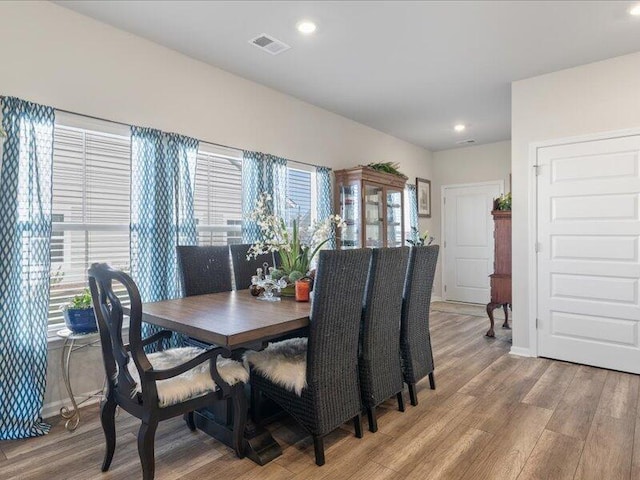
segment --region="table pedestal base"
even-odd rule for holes
[[[265,465],[276,458],[283,454],[280,446],[272,436],[269,431],[262,427],[255,424],[249,419],[245,431],[245,455],[259,465]],[[227,418],[225,422],[220,415],[210,409],[203,409],[195,412],[195,421],[197,428],[232,448],[232,418]]]

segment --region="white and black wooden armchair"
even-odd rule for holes
[[[234,411],[233,447],[238,457],[243,457],[243,437],[247,412],[244,386],[248,378],[248,373],[240,363],[229,359],[230,352],[220,347],[205,349],[192,347],[163,350],[149,354],[145,354],[144,347],[156,342],[161,350],[164,339],[171,337],[171,332],[163,330],[145,339],[141,338],[142,305],[138,289],[131,277],[104,264],[93,264],[88,272],[90,287],[100,335],[104,365],[107,376],[107,392],[101,406],[101,421],[106,441],[106,451],[101,471],[107,471],[112,461],[116,445],[115,413],[117,405],[142,421],[138,436],[138,448],[144,480],[154,479],[154,443],[156,429],[160,421],[184,414],[189,427],[194,430],[193,411],[210,405],[214,402],[232,400]],[[114,291],[114,282],[124,286],[130,299],[129,345],[124,343],[122,334],[123,310],[120,300]]]

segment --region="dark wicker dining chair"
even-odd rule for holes
[[[145,339],[141,338],[142,304],[137,286],[127,274],[116,270],[105,264],[93,264],[88,271],[90,288],[100,336],[103,360],[107,378],[107,392],[101,404],[101,422],[106,442],[106,451],[102,467],[103,472],[108,470],[112,461],[116,445],[115,414],[117,405],[142,421],[138,434],[138,449],[144,480],[153,479],[155,467],[154,452],[155,432],[160,421],[185,414],[189,429],[196,430],[191,412],[211,405],[216,402],[231,400],[234,410],[234,419],[232,444],[238,457],[244,457],[243,438],[247,412],[244,388],[249,375],[241,363],[228,359],[230,352],[220,347],[205,350],[191,347],[162,350],[163,340],[171,337],[171,332],[163,330]],[[124,344],[122,335],[123,309],[120,300],[114,291],[114,282],[125,287],[130,300],[129,344]],[[157,342],[160,352],[145,354],[144,347]]]
[[[363,404],[367,410],[370,432],[377,432],[376,407],[391,397],[396,395],[399,410],[404,412],[404,403],[402,392],[404,387],[400,353],[400,321],[402,310],[404,285],[409,254],[409,247],[373,249],[361,333],[361,342],[359,362],[360,380]]]
[[[273,343],[261,352],[246,352],[245,357],[251,367],[252,396],[263,394],[276,402],[313,436],[316,464],[320,466],[325,462],[323,437],[349,420],[353,420],[357,438],[362,436],[361,415],[362,405],[359,385],[358,364],[359,334],[363,302],[371,254],[369,249],[352,250],[324,250],[320,252],[315,282],[310,328],[308,339],[291,339]]]
[[[404,379],[409,388],[410,400],[413,406],[418,404],[416,389],[416,383],[428,375],[431,389],[435,389],[434,365],[429,326],[429,319],[431,296],[439,250],[439,245],[430,246],[412,247],[410,253],[408,264],[401,324],[401,341],[402,363]]]
[[[177,246],[177,254],[180,273],[185,296],[191,296],[223,292],[232,290],[231,269],[228,246]]]
[[[251,277],[256,275],[257,268],[263,268],[263,264],[266,263],[273,268],[274,264],[274,258],[273,254],[263,254],[255,258],[247,259],[247,253],[252,244],[232,244],[230,248],[233,269],[235,288],[237,290],[241,290],[249,288],[251,284]]]

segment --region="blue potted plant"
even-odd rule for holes
[[[68,329],[77,334],[85,334],[97,331],[97,325],[92,304],[92,298],[89,289],[85,289],[82,294],[74,296],[72,300],[63,308],[65,323]]]

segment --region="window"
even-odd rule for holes
[[[242,243],[242,152],[237,150],[219,147],[204,143],[200,143],[197,159],[195,179],[194,200],[194,206],[197,228],[199,245],[226,245]]]
[[[93,262],[107,262],[119,269],[129,270],[130,169],[130,137],[128,128],[75,116],[57,113],[54,134],[52,214],[53,226],[51,245],[51,262],[49,320],[50,326],[63,323],[61,307],[87,287],[87,270]]]
[[[289,226],[294,219],[300,219],[299,224],[300,228],[306,228],[316,219],[315,206],[315,170],[303,165],[290,162],[290,166],[287,169],[286,218]]]

